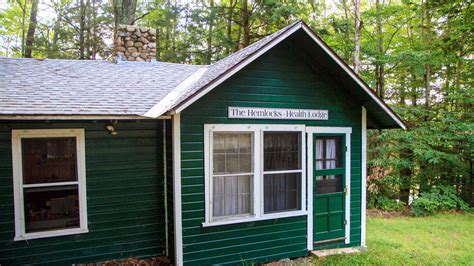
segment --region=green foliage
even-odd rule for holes
[[[474,52],[474,8],[469,0],[429,1],[398,0],[394,1],[361,1],[361,77],[408,123],[408,131],[397,130],[371,131],[368,137],[368,189],[371,206],[386,209],[398,209],[394,202],[408,203],[408,197],[428,192],[434,187],[452,186],[457,188],[456,194],[470,204],[474,204],[473,190],[474,104],[474,61],[471,56]],[[156,29],[156,59],[160,61],[197,64],[211,64],[301,18],[349,64],[354,63],[354,8],[351,0],[327,1],[297,1],[257,0],[199,1],[137,0],[136,14],[131,14],[134,8],[127,11],[127,16],[138,18],[135,24]],[[112,49],[112,32],[115,21],[126,21],[114,7],[123,5],[125,1],[86,0],[82,1],[64,0],[51,0],[47,6],[41,3],[39,15],[32,57],[102,59],[108,58]],[[0,55],[22,57],[24,49],[24,32],[28,25],[31,0],[18,1],[6,1],[6,5],[0,8]],[[369,125],[376,121],[369,112]],[[81,17],[86,20],[81,30]]]
[[[397,200],[391,199],[385,196],[371,196],[369,199],[368,203],[368,207],[371,208],[377,208],[385,211],[392,212],[399,212],[404,210],[405,208],[405,204]]]
[[[441,186],[437,187],[434,187],[428,192],[421,193],[420,197],[414,200],[413,207],[411,210],[411,213],[416,216],[420,216],[429,215],[442,211],[456,210],[460,210],[467,211],[469,208],[468,204],[459,197],[457,192],[454,187],[450,186]]]

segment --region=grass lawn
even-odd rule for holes
[[[368,250],[360,254],[352,255],[338,255],[319,260],[313,257],[312,262],[316,265],[368,265],[474,265],[474,213],[468,214],[439,214],[434,216],[418,218],[412,217],[399,217],[389,218],[367,217],[367,244]]]

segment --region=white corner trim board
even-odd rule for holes
[[[361,147],[361,246],[364,247],[366,246],[366,206],[367,202],[366,197],[367,167],[367,113],[365,107],[362,107],[362,123],[361,128],[362,126]]]
[[[14,240],[16,241],[40,238],[69,235],[88,232],[87,207],[86,186],[85,146],[85,138],[84,129],[23,129],[19,130],[12,130],[12,156],[13,174],[14,196],[15,235]],[[53,137],[76,137],[77,181],[37,184],[23,184],[22,147],[22,138],[50,138]],[[27,233],[25,227],[24,194],[23,190],[26,188],[60,186],[65,186],[67,185],[78,185],[79,207],[79,226],[80,227]]]
[[[313,138],[312,134],[307,131],[312,131],[309,126],[306,128],[307,138],[307,196],[307,209],[308,213],[307,220],[307,248],[309,251],[313,250],[313,242],[314,244],[313,237],[314,237],[313,232],[314,227],[313,226],[313,194],[314,186],[313,182],[314,174],[314,167],[313,160],[314,162],[313,153]]]
[[[183,81],[148,111],[143,115],[151,118],[156,118],[164,114],[176,101],[178,99],[185,93],[187,89],[193,85],[207,70],[209,68],[201,68],[196,71]]]
[[[179,266],[183,265],[183,247],[182,224],[182,212],[181,189],[181,136],[180,129],[181,125],[180,120],[180,114],[174,114],[172,119],[173,129],[172,127],[173,144],[173,177],[174,205],[174,209],[175,251],[175,264]]]

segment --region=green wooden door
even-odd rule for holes
[[[315,245],[336,241],[341,241],[345,239],[345,201],[346,197],[345,188],[345,153],[346,149],[345,140],[345,135],[341,134],[313,134],[313,167],[314,171],[313,176],[314,180],[313,207],[313,230],[314,234],[313,239]]]

